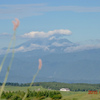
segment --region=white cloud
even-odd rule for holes
[[[33,31],[29,33],[26,33],[20,37],[26,38],[30,38],[41,37],[46,37],[44,32]]]
[[[41,4],[43,3],[39,4],[23,4],[9,5],[0,5],[0,19],[7,19],[20,18],[33,16],[40,15],[43,13],[41,12],[40,12],[37,10],[45,5],[46,4]]]
[[[40,49],[45,51],[54,52],[57,50],[52,48],[52,49],[49,48],[53,45],[57,47],[63,47],[61,46],[66,47],[66,49],[60,48],[64,50],[64,52],[69,53],[73,52],[77,52],[86,50],[99,49],[100,49],[100,44],[95,44],[81,45],[76,45],[76,46],[72,44],[66,43],[68,42],[63,42],[62,44],[55,42],[51,45],[47,45],[49,46],[44,45],[32,44],[31,43],[29,47],[20,46],[22,47],[20,47],[15,49],[15,52],[25,52],[35,50],[39,50]],[[1,48],[0,53],[1,54],[5,54],[6,50],[2,50]],[[12,51],[12,49],[10,49],[9,53],[13,52]],[[67,44],[67,48],[66,46]]]
[[[69,35],[71,34],[71,31],[67,29],[59,29],[61,30],[57,30],[49,31],[48,34],[50,36],[54,34],[58,34]]]
[[[94,49],[99,49],[100,48],[100,44],[95,44],[97,45],[91,44],[87,45],[80,45],[68,47],[63,51],[68,52],[74,52],[87,50]]]
[[[39,4],[22,4],[18,5],[20,4],[12,5],[0,5],[0,19],[6,19],[4,18],[8,19],[11,18],[9,19],[14,18],[16,18],[14,17],[20,18],[32,16],[44,14],[46,12],[61,11],[66,11],[81,12],[100,12],[100,7],[89,7],[75,6],[49,6],[45,4],[41,4],[43,3]]]
[[[49,46],[40,45],[36,44],[32,44],[28,47],[21,46],[21,47],[15,49],[15,52],[25,52],[35,50],[39,49],[43,49],[44,51],[49,50]],[[11,50],[10,51],[11,53]]]
[[[25,49],[22,45],[21,47],[20,47],[16,49],[15,48],[15,52],[22,51]]]
[[[48,39],[50,40],[57,39],[54,37],[56,36],[53,36]]]
[[[26,33],[20,37],[27,38],[34,38],[38,37],[45,38],[53,35],[56,34],[69,35],[72,33],[70,30],[66,29],[61,29],[59,30],[55,30],[46,32],[40,31],[42,32],[37,31],[33,31],[29,33]]]
[[[38,49],[49,50],[48,46],[40,45],[36,44],[32,44],[27,48],[25,48],[27,49],[23,51],[25,51],[30,50],[28,51]]]
[[[94,45],[96,44],[82,45],[73,46],[73,44],[69,44],[69,45],[70,46],[65,49],[64,48],[64,52],[69,53],[73,52],[77,52],[87,50],[96,49],[100,49],[100,44]],[[35,50],[41,49],[45,51],[55,52],[55,49],[49,49],[50,46],[40,45],[36,44],[32,44],[28,47],[26,47],[22,46],[18,48],[15,49],[15,52],[25,52]],[[65,46],[66,48],[66,44],[68,47],[68,45],[67,42],[62,43],[62,44],[56,42],[51,45],[53,45],[57,47],[60,47]],[[7,51],[4,50],[0,50],[0,53],[3,54]],[[12,50],[11,48],[10,53]]]
[[[51,44],[54,46],[59,47],[66,46],[70,46],[74,44],[72,43],[65,42],[61,43],[55,42]]]

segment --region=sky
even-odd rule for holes
[[[13,30],[13,26],[12,21],[16,19],[14,18],[18,18],[20,20],[20,24],[17,30],[17,38],[16,45],[18,45],[32,38],[34,39],[36,37],[45,38],[57,33],[61,34],[65,34],[67,39],[75,43],[86,44],[99,44],[100,42],[100,0],[0,0],[0,48],[7,47],[14,31]]]

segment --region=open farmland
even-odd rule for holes
[[[98,90],[97,94],[92,93],[94,94],[88,94],[88,92],[87,91],[83,92],[79,91],[71,91],[69,92],[61,92],[62,96],[62,99],[59,100],[100,100],[100,95]],[[16,91],[14,92],[19,91],[25,91],[26,93],[28,86],[24,87],[26,86],[20,87],[22,86],[6,86],[5,89],[5,91]],[[31,91],[35,91],[33,90],[38,91],[54,91],[52,90],[46,89],[41,86],[32,86],[31,89]],[[34,99],[32,98],[29,100],[41,100],[39,98],[35,98],[34,96]],[[50,98],[44,98],[46,99],[42,99],[45,100],[53,100]],[[7,99],[3,99],[1,100],[5,100]],[[9,100],[11,100],[10,98]],[[26,100],[28,100],[27,98]]]

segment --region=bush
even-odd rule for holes
[[[59,95],[54,95],[52,98],[52,99],[57,100],[61,99],[62,98],[61,94],[57,94]]]
[[[39,100],[45,99],[45,96],[41,96],[40,98],[39,96]]]
[[[12,100],[21,100],[23,99],[18,96],[14,96]]]
[[[12,95],[13,94],[9,93],[7,94],[6,95],[6,99],[8,99],[12,97]]]
[[[1,96],[1,98],[5,98],[6,96],[5,92],[3,92]]]
[[[27,98],[25,99],[30,100],[31,100],[31,98],[35,97],[40,100],[50,97],[49,98],[56,100],[63,98],[62,97],[61,93],[58,91],[32,91],[28,90]],[[17,91],[15,92],[11,93],[13,92],[3,92],[2,94],[2,98],[6,98],[8,100],[8,99],[13,100],[22,100],[22,99],[25,94],[26,93],[21,91]]]

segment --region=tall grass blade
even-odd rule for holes
[[[17,31],[15,31],[13,39],[14,40],[13,47],[12,56],[8,67],[4,81],[2,87],[1,85],[0,96],[1,99],[1,96],[5,86],[9,73],[9,71],[11,67],[14,57],[14,53],[15,43],[16,38],[15,40],[16,32]]]

